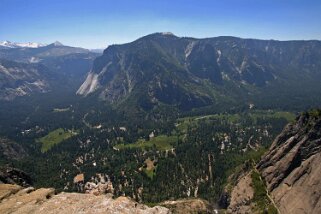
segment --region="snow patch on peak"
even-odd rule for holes
[[[0,42],[0,45],[6,46],[7,45],[11,45],[12,43],[11,42],[6,40],[7,41],[4,41]]]
[[[0,41],[0,46],[10,48],[14,48],[15,46],[15,44],[9,41],[2,41],[1,43]]]
[[[46,46],[46,44],[31,42],[23,43],[19,43],[7,41],[2,41],[4,42],[0,42],[0,46],[8,48],[37,48],[41,47]]]
[[[32,42],[28,42],[26,43],[16,43],[16,45],[20,47],[31,48],[37,48],[42,47],[47,45],[39,43]]]

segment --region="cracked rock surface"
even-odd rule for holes
[[[273,198],[281,213],[301,214],[304,213],[321,213],[321,126],[321,114],[316,111],[302,114],[295,123],[287,125],[281,134],[276,138],[267,154],[262,159],[258,165],[258,168],[266,182],[267,187]]]
[[[121,213],[153,214],[155,213],[166,214],[171,212],[167,208],[158,206],[152,207],[152,208],[145,205],[139,204],[125,197],[120,197],[114,200],[111,196],[103,195],[96,196],[91,194],[69,193],[62,193],[55,195],[55,190],[50,188],[43,188],[35,190],[33,187],[24,188],[18,185],[4,184],[0,184],[0,213],[4,214],[15,213],[33,214],[44,213],[49,214],[60,213],[65,214],[82,213],[102,213],[107,214],[116,213],[114,214]]]

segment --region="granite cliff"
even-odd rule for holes
[[[262,158],[258,164],[246,173],[239,176],[235,185],[232,189],[230,195],[230,202],[227,210],[230,213],[259,213],[264,210],[267,213],[295,214],[304,213],[314,214],[321,213],[321,168],[320,164],[321,158],[321,110],[314,110],[297,116],[296,122],[288,124],[281,133],[274,141],[268,152]],[[256,184],[262,180],[261,186]]]

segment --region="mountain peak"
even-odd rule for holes
[[[179,38],[176,35],[170,32],[154,32],[156,33],[149,34],[140,38],[141,39],[147,39],[145,38],[152,39],[162,39],[175,38]]]
[[[160,32],[161,35],[168,36],[176,36],[171,32]]]
[[[176,35],[171,32],[158,32],[150,35],[165,37],[178,37]]]
[[[0,41],[0,45],[3,45],[12,44],[10,41],[6,40],[1,42]]]
[[[56,40],[55,42],[51,44],[54,46],[64,46],[61,42],[57,41]]]

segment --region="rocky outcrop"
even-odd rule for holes
[[[277,136],[268,152],[261,158],[261,160],[248,174],[240,176],[232,189],[230,196],[230,203],[227,209],[228,213],[256,213],[263,209],[268,209],[271,205],[275,212],[283,214],[296,214],[307,213],[316,214],[321,213],[321,114],[321,110],[315,110],[300,115],[295,122],[287,125],[279,136]],[[253,182],[253,172],[257,173],[259,180],[265,182],[266,186],[262,185],[260,190]],[[263,206],[259,207],[255,195],[259,189],[261,192],[261,196],[265,198]]]
[[[158,206],[151,208],[145,205],[139,204],[125,197],[120,197],[116,199],[106,195],[102,195],[96,196],[91,194],[69,193],[61,193],[55,196],[55,189],[35,189],[31,187],[25,189],[20,186],[7,184],[0,184],[0,213],[5,214],[14,213],[37,214],[44,213],[51,214],[60,213],[64,214],[77,213],[101,213],[108,214],[121,213],[125,214],[133,213],[142,214],[171,213],[167,208]]]
[[[0,159],[4,158],[10,160],[18,160],[26,157],[28,154],[24,148],[19,144],[6,138],[1,138],[0,136],[0,154],[2,157],[2,158],[0,157]]]
[[[26,187],[32,185],[32,180],[30,176],[28,175],[23,171],[22,170],[10,167],[0,167],[0,184],[4,183],[5,184],[15,184]]]
[[[228,207],[227,212],[228,213],[251,213],[253,208],[252,203],[252,202],[254,195],[254,190],[252,186],[252,180],[250,174],[250,172],[243,177],[241,177],[237,183],[237,184],[233,189],[231,193],[230,200],[231,201]]]
[[[321,111],[316,110],[300,115],[295,123],[287,125],[281,134],[276,138],[267,154],[262,158],[261,162],[257,166],[267,184],[267,188],[281,213],[321,213],[321,130]]]
[[[166,201],[161,203],[160,205],[168,208],[174,213],[178,214],[197,213],[217,213],[218,211],[211,206],[208,201],[196,198],[194,199],[184,199],[172,201]]]
[[[36,190],[31,187],[24,189],[20,186],[8,184],[0,184],[0,213],[6,214],[9,213],[41,213],[36,211],[39,210],[40,205],[41,205],[51,197],[54,195],[54,189],[44,189],[44,188]]]

